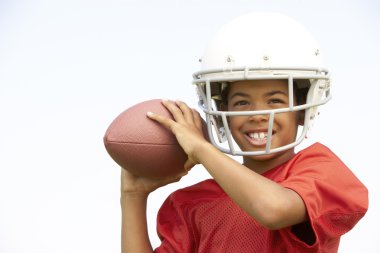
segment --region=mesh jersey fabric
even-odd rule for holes
[[[338,157],[322,144],[316,143],[298,153],[289,161],[264,173],[263,176],[297,192],[303,200],[306,206],[309,218],[308,222],[291,227],[278,230],[270,230],[262,226],[246,213],[227,196],[214,180],[210,179],[172,193],[165,201],[159,211],[157,219],[157,230],[162,244],[155,249],[155,253],[188,253],[192,252],[205,253],[237,253],[256,253],[306,253],[337,253],[340,237],[352,228],[364,215],[368,207],[368,193],[366,188],[355,176]]]

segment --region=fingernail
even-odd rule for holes
[[[147,114],[147,116],[153,116],[155,114],[152,112],[148,111]]]

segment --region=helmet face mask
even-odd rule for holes
[[[200,108],[205,112],[210,139],[214,146],[226,153],[234,155],[261,155],[275,153],[295,147],[304,139],[309,128],[317,113],[317,107],[331,100],[329,75],[328,70],[322,66],[320,51],[315,41],[305,29],[287,17],[278,14],[268,13],[253,13],[241,17],[227,24],[210,43],[202,59],[202,66],[201,70],[193,74],[193,82],[197,87]],[[289,103],[288,107],[270,110],[250,111],[229,111],[223,110],[225,92],[229,84],[244,80],[279,80],[287,80]],[[254,115],[266,115],[268,119],[267,141],[264,150],[254,151],[244,151],[238,148],[232,137],[229,127],[229,117],[240,116],[251,116]],[[298,132],[298,136],[293,142],[280,147],[271,147],[271,137],[275,116],[282,113],[303,111],[303,122],[300,123],[302,130]],[[298,90],[307,90],[307,95],[305,101],[294,101]],[[279,39],[285,34],[291,35],[286,43]],[[280,37],[273,31],[274,27],[280,29],[281,33]],[[250,29],[256,31],[250,33]]]

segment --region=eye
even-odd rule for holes
[[[245,99],[237,99],[235,100],[231,100],[230,107],[229,105],[229,110],[234,111],[238,111],[249,110],[250,106],[250,101]]]
[[[233,104],[234,107],[244,106],[249,105],[249,102],[245,100],[237,100],[239,101],[235,101]]]
[[[284,104],[286,103],[285,100],[277,98],[273,98],[269,100],[268,103],[269,104]]]

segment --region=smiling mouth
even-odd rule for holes
[[[266,131],[257,131],[255,132],[250,132],[245,135],[248,140],[252,145],[257,146],[263,146],[267,144],[268,138],[268,132]],[[273,131],[272,136],[276,133],[274,132]]]

